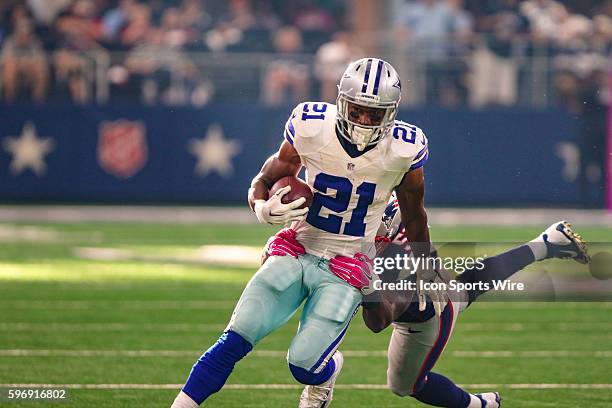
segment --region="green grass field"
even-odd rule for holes
[[[228,320],[235,301],[254,270],[253,265],[229,266],[223,262],[203,263],[198,257],[200,245],[240,245],[261,247],[273,229],[257,226],[168,225],[158,224],[0,224],[0,384],[72,384],[66,404],[0,402],[0,406],[149,407],[168,407],[199,354],[216,340]],[[450,343],[435,369],[474,391],[500,390],[506,407],[611,407],[612,399],[612,303],[523,303],[482,302],[474,305],[462,315]],[[230,378],[229,387],[209,400],[207,407],[296,407],[300,389],[290,375],[283,355],[297,326],[295,319],[263,341],[252,354],[240,363]],[[333,407],[412,407],[423,406],[412,399],[397,397],[384,388],[386,377],[386,348],[390,331],[372,335],[357,317],[341,349],[347,353],[343,372],[339,379]],[[435,240],[523,241],[533,238],[540,228],[433,228],[432,233]],[[588,241],[603,241],[611,239],[611,230],[592,228],[580,230]],[[469,354],[465,351],[508,353]]]

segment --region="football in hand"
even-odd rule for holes
[[[288,185],[291,185],[291,190],[282,197],[281,201],[283,204],[287,204],[300,198],[303,197],[307,200],[298,208],[310,207],[313,199],[313,193],[309,185],[299,178],[294,176],[287,176],[278,180],[271,188],[269,192],[270,195],[274,194],[280,189]]]

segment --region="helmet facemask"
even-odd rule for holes
[[[362,101],[357,101],[353,98],[341,92],[340,91],[336,102],[338,110],[337,113],[338,117],[337,126],[340,135],[356,146],[359,151],[363,151],[367,147],[378,143],[390,130],[394,123],[397,112],[397,103],[379,104],[381,103],[365,103]],[[349,111],[349,103],[365,108],[385,110],[379,124],[371,125],[367,125],[356,122],[354,118],[351,118]]]

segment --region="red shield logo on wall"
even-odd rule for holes
[[[135,121],[119,120],[111,122],[102,122],[99,127],[99,133],[97,155],[100,166],[107,172],[119,178],[124,179],[130,178],[143,168],[147,160],[146,130],[143,122]]]

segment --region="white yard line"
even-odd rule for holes
[[[57,309],[74,310],[106,308],[171,310],[180,309],[231,309],[235,307],[238,298],[234,299],[212,300],[28,300],[24,299],[6,300],[0,300],[0,308],[33,309]],[[585,309],[612,309],[612,302],[502,302],[482,301],[478,303],[478,309],[532,309],[553,308],[578,310]],[[516,322],[515,324],[525,324]]]
[[[166,389],[180,389],[184,384],[78,384],[72,383],[60,384],[38,383],[7,383],[0,384],[0,388],[57,388],[80,389],[100,389],[105,390],[128,389],[161,390]],[[524,384],[518,383],[516,384],[458,384],[460,387],[473,389],[492,388],[527,389],[612,389],[612,384],[603,383],[599,384],[568,384],[554,383]],[[223,389],[246,390],[288,390],[301,389],[305,386],[298,384],[226,384]],[[336,384],[335,389],[368,390],[387,390],[387,384]]]
[[[197,357],[203,351],[191,350],[84,350],[40,349],[0,349],[0,357]],[[457,350],[450,353],[453,357],[464,358],[554,358],[558,357],[577,358],[591,357],[596,358],[612,358],[612,351],[607,350],[587,351],[559,350],[511,351],[465,351]],[[387,350],[342,350],[345,357],[353,358],[387,357]],[[255,357],[271,358],[285,358],[287,350],[256,350],[249,354]]]
[[[219,223],[228,224],[256,224],[256,218],[246,206],[236,207],[167,207],[145,206],[63,206],[59,205],[23,206],[2,205],[0,209],[0,222],[15,222],[19,221],[34,222],[152,222],[186,224]],[[438,226],[477,225],[513,226],[519,225],[542,226],[561,219],[567,219],[580,226],[604,226],[612,227],[612,215],[604,210],[554,209],[549,208],[533,209],[502,208],[496,209],[481,209],[429,208],[428,212],[433,228]]]
[[[204,300],[200,301],[196,300],[183,301],[165,300],[5,300],[0,302],[0,308],[5,307],[20,309],[54,309],[73,310],[108,308],[135,309],[173,310],[192,309],[232,309],[235,305],[237,300]]]
[[[212,331],[221,331],[225,329],[228,324],[183,324],[179,323],[175,324],[165,324],[145,323],[141,324],[135,323],[0,323],[0,331],[46,331],[73,332],[105,331],[116,332],[140,332],[144,331],[159,332],[189,332]]]
[[[183,332],[218,331],[225,329],[227,323],[54,323],[0,322],[0,330],[11,331],[41,331],[82,332],[95,331],[128,332],[150,331],[168,332],[172,331]],[[506,332],[542,331],[542,324],[537,322],[531,323],[508,323],[503,324],[493,323],[464,323],[457,326],[458,330],[473,332],[487,331]],[[564,322],[562,323],[546,323],[545,327],[552,329],[568,331],[581,331],[594,328],[605,330],[612,329],[612,323],[602,322]]]
[[[473,358],[514,358],[518,357],[527,358],[535,358],[539,357],[543,358],[558,357],[587,357],[608,358],[612,357],[612,351],[584,351],[562,350],[538,350],[534,351],[453,351],[452,354],[454,357]]]

